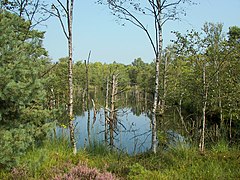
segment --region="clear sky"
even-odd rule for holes
[[[115,61],[120,63],[129,64],[136,58],[141,57],[144,62],[152,62],[154,58],[154,54],[146,35],[143,31],[130,23],[127,22],[125,26],[119,25],[116,21],[116,17],[111,14],[109,9],[105,6],[99,5],[94,2],[97,0],[75,0],[73,30],[73,57],[74,61],[83,60],[87,59],[88,54],[91,49],[92,53],[90,61],[93,62],[99,61],[105,63],[111,63]],[[200,31],[205,22],[222,23],[224,24],[224,32],[227,33],[229,27],[235,25],[240,27],[240,0],[194,0],[200,4],[186,7],[187,15],[180,21],[168,22],[163,28],[164,47],[171,43],[169,41],[175,37],[170,31],[178,31],[182,33],[186,33],[186,30],[194,29]],[[48,50],[50,58],[56,62],[59,58],[67,56],[67,41],[63,33],[60,25],[58,19],[52,18],[45,23],[48,27],[40,29],[46,31],[44,42],[44,47]],[[153,22],[149,20],[145,20],[144,23],[150,27]]]

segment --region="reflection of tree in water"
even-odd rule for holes
[[[114,130],[115,134],[114,139],[115,143],[117,143],[120,150],[126,152],[129,150],[129,153],[134,154],[138,152],[147,151],[145,150],[150,148],[149,143],[150,142],[151,142],[150,136],[151,138],[151,134],[150,119],[148,119],[146,115],[142,114],[139,116],[134,115],[131,110],[132,109],[126,108],[122,108],[121,110],[120,108],[116,114],[117,116],[117,123]]]
[[[123,98],[128,97],[132,98],[131,97],[131,96],[125,94],[129,94],[123,89],[119,90],[119,74],[114,73],[111,75],[111,79],[109,82],[107,78],[107,81],[106,86],[105,107],[105,142],[109,145],[111,149],[113,148],[117,148],[116,144],[114,143],[121,144],[121,137],[124,136],[123,133],[133,134],[130,136],[135,137],[134,142],[135,146],[134,151],[136,151],[137,146],[139,143],[137,131],[140,130],[135,128],[135,121],[130,124],[126,125],[126,120],[121,118],[126,118],[128,113],[132,113],[139,116],[141,115],[143,111],[142,104],[144,105],[144,101],[143,103],[138,103],[140,102],[140,98],[139,97],[137,101],[133,100],[127,101]],[[125,108],[127,102],[131,105],[131,111],[129,111],[130,108]],[[138,113],[134,113],[136,108],[137,112]],[[134,105],[132,105],[132,102],[134,102]]]
[[[151,141],[151,126],[150,119],[152,118],[151,107],[151,103],[149,103],[151,98],[150,94],[146,95],[146,93],[138,93],[140,94],[138,98],[134,97],[134,93],[130,90],[119,93],[120,91],[117,82],[118,75],[116,73],[114,78],[113,73],[110,78],[106,78],[105,83],[106,90],[105,91],[105,103],[107,102],[107,105],[105,104],[104,113],[105,121],[102,121],[102,128],[99,133],[104,134],[105,143],[112,148],[119,149],[123,151],[128,149],[128,147],[132,147],[131,153],[142,152],[149,148],[149,144]],[[157,117],[158,125],[162,131],[163,134],[166,134],[168,130],[181,133],[182,132],[178,122],[179,118],[177,113],[173,114],[173,110],[171,109],[165,113],[164,117],[162,116]],[[87,132],[86,141],[90,145],[93,137],[96,138],[96,132],[93,132],[93,121],[89,115],[86,115],[87,119],[87,127],[86,125]],[[102,107],[104,103],[103,98],[104,97],[102,92],[98,92],[97,99],[94,99],[93,103],[89,103],[89,111],[91,108],[91,114],[93,109],[93,104],[98,107]],[[76,110],[77,115],[82,115],[85,113],[81,107],[82,103],[81,95],[78,99],[79,104],[74,106]],[[147,130],[143,130],[139,128],[139,122],[141,125],[141,120],[144,116],[148,119],[147,123],[148,128]],[[89,98],[87,98],[91,100],[94,93],[90,93]],[[159,142],[159,148],[163,148],[160,145],[166,142]],[[158,141],[163,140],[159,136]],[[125,99],[126,97],[130,98],[126,101]],[[99,117],[95,121],[99,121]],[[113,85],[115,89],[113,91]]]

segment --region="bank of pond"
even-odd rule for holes
[[[180,130],[173,124],[164,128],[164,124],[158,136],[158,151],[154,155],[151,150],[151,122],[148,113],[144,113],[136,114],[131,108],[124,108],[118,110],[117,116],[118,122],[115,127],[114,134],[114,148],[109,147],[109,141],[104,139],[105,131],[105,125],[104,110],[100,109],[96,114],[95,119],[93,110],[84,112],[80,115],[76,115],[74,123],[75,129],[75,136],[77,143],[78,151],[76,155],[73,155],[69,139],[69,129],[63,124],[59,123],[51,134],[48,139],[38,146],[31,147],[28,152],[20,157],[17,165],[10,169],[0,169],[0,179],[103,179],[186,179],[240,179],[240,151],[239,146],[230,144],[222,139],[217,142],[207,146],[204,153],[199,153],[198,147],[192,140],[182,134]],[[171,121],[166,119],[164,121]]]
[[[91,145],[91,147],[87,146],[79,149],[76,155],[73,155],[68,140],[58,139],[46,141],[42,146],[29,150],[27,154],[21,157],[19,164],[9,171],[5,171],[1,170],[0,179],[72,179],[145,179],[229,179],[240,179],[240,174],[239,170],[240,166],[240,152],[238,147],[230,148],[226,143],[222,142],[213,146],[206,150],[204,154],[200,154],[196,148],[191,148],[184,146],[175,146],[165,151],[158,151],[156,155],[151,152],[147,152],[131,155],[118,151],[112,151],[104,145],[96,142]]]

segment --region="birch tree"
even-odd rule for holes
[[[72,44],[72,30],[73,12],[73,8],[74,0],[67,0],[65,5],[59,0],[57,0],[57,5],[53,4],[52,5],[53,12],[49,12],[53,15],[59,19],[64,34],[68,41],[68,59],[69,57],[68,64],[68,112],[68,117],[70,133],[70,139],[73,150],[73,154],[76,154],[77,151],[76,144],[74,136],[74,129],[73,122],[74,118],[73,109],[73,70],[72,51],[73,51]],[[63,19],[65,15],[67,21],[65,26]],[[63,16],[61,13],[62,11],[64,14]]]
[[[157,150],[157,123],[156,116],[158,109],[161,114],[163,113],[165,108],[161,102],[162,98],[159,95],[159,69],[161,58],[163,46],[163,42],[162,31],[164,25],[167,21],[179,19],[179,14],[185,14],[185,12],[181,6],[182,4],[187,3],[191,3],[191,0],[149,0],[145,1],[137,0],[98,0],[97,2],[100,4],[108,5],[109,8],[116,17],[120,20],[125,20],[133,24],[142,30],[143,30],[149,40],[153,50],[155,58],[155,84],[154,97],[152,111],[152,121],[151,119],[152,127],[152,150],[155,154]],[[144,25],[143,15],[149,16],[153,18],[153,34],[152,29],[148,29],[148,25]],[[160,108],[157,107],[159,100],[160,102]]]
[[[209,121],[212,121],[211,117],[207,119],[207,113],[211,113],[213,112],[220,115],[220,119],[222,119],[222,103],[221,98],[222,98],[220,86],[219,82],[220,78],[220,72],[222,72],[226,64],[226,59],[228,55],[220,56],[220,52],[223,52],[224,47],[219,48],[221,44],[222,24],[213,24],[205,23],[202,30],[204,32],[200,33],[193,30],[186,35],[182,36],[179,34],[177,34],[178,37],[177,44],[183,46],[177,48],[182,50],[178,52],[181,54],[184,54],[185,58],[189,60],[194,71],[194,81],[195,87],[199,87],[197,91],[195,88],[195,94],[193,98],[197,95],[201,98],[200,106],[202,119],[201,120],[199,144],[199,150],[202,154],[205,148],[206,130],[207,130],[206,125],[212,123]],[[216,111],[215,109],[216,103],[218,107]]]

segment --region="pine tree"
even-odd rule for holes
[[[47,121],[49,118],[49,112],[46,108],[46,103],[45,99],[46,93],[44,89],[44,79],[41,78],[48,61],[46,57],[47,53],[42,46],[43,33],[35,30],[30,30],[30,22],[26,21],[22,18],[3,10],[0,14],[0,94],[0,138],[0,149],[1,153],[0,158],[0,166],[11,166],[15,164],[19,156],[26,151],[26,149],[46,136],[47,130],[50,125]]]

